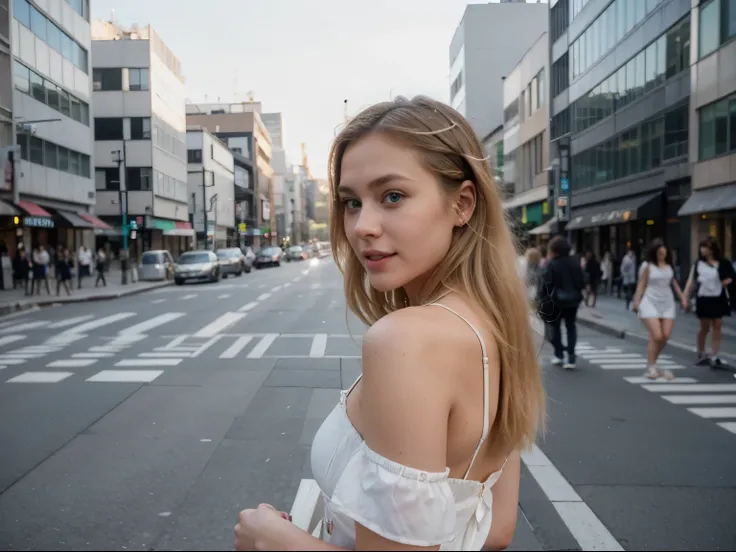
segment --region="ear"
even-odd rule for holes
[[[465,180],[461,185],[457,193],[456,208],[459,217],[458,226],[464,226],[471,218],[474,212],[476,205],[476,188],[474,183],[469,180]]]

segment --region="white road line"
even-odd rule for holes
[[[263,301],[271,297],[271,293],[263,293],[256,299],[259,301]]]
[[[7,381],[7,383],[57,383],[73,375],[71,372],[26,372]]]
[[[278,336],[278,334],[267,334],[266,336],[262,337],[258,344],[254,347],[248,355],[247,358],[251,359],[256,358],[261,358],[266,351],[268,349]]]
[[[26,359],[18,358],[14,358],[0,357],[0,365],[17,365],[22,364],[26,362]]]
[[[118,336],[136,336],[141,335],[154,328],[168,323],[181,317],[185,316],[185,313],[175,312],[168,313],[165,313],[140,323],[136,324],[118,332]]]
[[[199,356],[221,339],[224,336],[220,335],[216,335],[210,339],[201,346],[194,352],[191,354],[191,358],[195,358]]]
[[[716,404],[736,404],[736,395],[663,395],[662,398],[673,404],[699,405]]]
[[[182,335],[176,337],[164,347],[158,347],[154,349],[157,350],[165,350],[172,349],[176,348],[179,344],[186,340],[188,336],[186,335]]]
[[[29,330],[39,328],[45,326],[50,322],[47,321],[35,321],[11,327],[0,330],[0,333],[12,332]]]
[[[683,377],[670,381],[663,379],[652,380],[646,377],[624,377],[623,379],[629,383],[634,384],[650,384],[659,388],[664,385],[679,386],[683,384],[697,383],[696,378]],[[645,389],[646,385],[644,385]]]
[[[7,359],[19,358],[26,359],[39,358],[47,355],[49,353],[41,352],[43,353],[35,352],[23,352],[9,351],[4,353],[0,353],[0,357]]]
[[[730,407],[716,407],[714,408],[688,408],[688,411],[703,418],[736,418],[736,408]]]
[[[76,325],[77,324],[81,323],[94,318],[94,315],[85,315],[71,318],[50,324],[47,329],[58,329]]]
[[[608,364],[638,364],[642,362],[646,362],[646,358],[641,356],[637,356],[637,358],[610,358],[604,359],[590,360],[590,362],[597,364],[603,365]]]
[[[643,385],[642,387],[648,391],[659,392],[731,392],[736,392],[736,384],[720,384],[692,383],[694,384],[684,385],[681,384],[677,385]]]
[[[275,293],[282,289],[282,285],[278,285],[271,289],[271,292],[274,293]]]
[[[317,283],[310,285],[310,289],[315,290],[319,288],[319,284],[315,284]]]
[[[62,348],[70,344],[88,338],[87,334],[79,333],[71,333],[77,328],[60,333],[53,337],[46,340],[44,345]]]
[[[69,335],[79,335],[95,329],[127,319],[136,315],[136,313],[128,312],[122,312],[116,314],[90,321],[65,331],[57,335],[54,339],[57,339],[63,343],[69,341]]]
[[[301,280],[301,277],[298,276],[298,277],[293,278],[292,281],[294,283],[295,283]]]
[[[247,315],[244,313],[230,312],[226,312],[209,324],[198,331],[193,337],[207,338],[212,337],[222,332],[227,328],[239,321]]]
[[[607,360],[605,359],[626,358],[643,358],[643,355],[636,353],[622,354],[624,353],[614,353],[602,352],[586,353],[576,352],[576,355],[588,360],[595,361],[596,359],[600,359]]]
[[[71,355],[74,358],[95,358],[93,359],[109,358],[115,356],[114,353],[104,352],[83,352],[79,353],[75,353]]]
[[[235,341],[230,347],[219,356],[220,359],[226,359],[235,358],[247,345],[252,339],[252,336],[242,336]]]
[[[232,295],[228,294],[223,294],[219,296],[218,295],[218,299],[225,299],[230,297]]]
[[[161,352],[182,353],[186,353],[186,356],[198,350],[200,347],[192,346],[188,346],[186,347],[158,347],[154,348],[154,351]]]
[[[736,422],[719,422],[717,425],[723,428],[732,433],[736,434]]]
[[[309,269],[307,269],[302,271],[302,274],[306,276],[307,275],[309,274]]]
[[[197,297],[197,294],[188,294],[186,295],[181,297],[180,300],[188,300]]]
[[[147,352],[137,355],[141,358],[185,358],[190,356],[190,352]]]
[[[98,353],[117,353],[123,351],[124,347],[106,345],[104,346],[93,346],[88,349],[89,352]]]
[[[157,299],[152,301],[153,304],[159,304],[165,301],[165,299]]]
[[[583,550],[610,551],[620,552],[624,550],[618,542],[547,457],[537,446],[533,445],[532,450],[522,454],[522,459],[547,497],[551,501],[561,518]]]
[[[180,358],[161,358],[159,359],[123,359],[115,364],[116,367],[133,367],[156,366],[176,366],[183,360]]]
[[[66,359],[54,361],[46,365],[46,367],[51,368],[79,368],[89,366],[97,362],[97,359],[89,359],[73,358],[71,359]]]
[[[606,370],[643,370],[647,368],[647,362],[641,362],[638,364],[609,364],[600,366],[601,369]],[[667,365],[662,367],[664,367],[668,370],[681,370],[686,368],[680,365]]]
[[[238,310],[237,312],[246,312],[256,307],[259,303],[257,301],[253,301],[248,303],[239,309]]]
[[[309,358],[317,358],[324,357],[327,343],[327,334],[316,334],[313,338],[310,351]]]
[[[288,282],[284,284],[283,287],[286,288],[290,287],[293,284],[290,282]]]
[[[0,337],[0,346],[4,346],[5,345],[26,339],[26,336],[22,335],[7,335],[9,336]]]
[[[150,383],[162,374],[164,371],[156,370],[143,370],[139,371],[135,370],[104,370],[85,380],[89,382],[118,383]]]

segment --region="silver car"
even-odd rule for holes
[[[167,280],[171,278],[174,270],[174,262],[170,253],[166,250],[151,250],[143,253],[138,268],[138,276],[139,280]]]
[[[183,253],[179,258],[175,271],[175,284],[180,285],[189,280],[217,282],[221,276],[220,264],[216,255],[211,251],[203,251],[191,251]]]
[[[223,278],[225,278],[229,275],[241,276],[244,271],[250,272],[250,269],[247,269],[245,265],[245,257],[239,247],[219,249],[216,254],[219,261]]]

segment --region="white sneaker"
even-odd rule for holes
[[[654,380],[658,379],[660,375],[657,365],[653,364],[648,366],[647,370],[644,375],[646,377],[649,379]]]
[[[569,362],[569,361],[565,363],[564,362],[563,368],[566,370],[572,370],[576,368],[576,364],[573,362]]]
[[[552,357],[550,361],[552,365],[557,366],[562,365],[563,363],[563,359],[561,358],[556,357]]]

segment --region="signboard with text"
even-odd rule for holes
[[[55,224],[53,219],[48,217],[30,216],[23,216],[22,223],[23,227],[30,228],[54,228]]]

